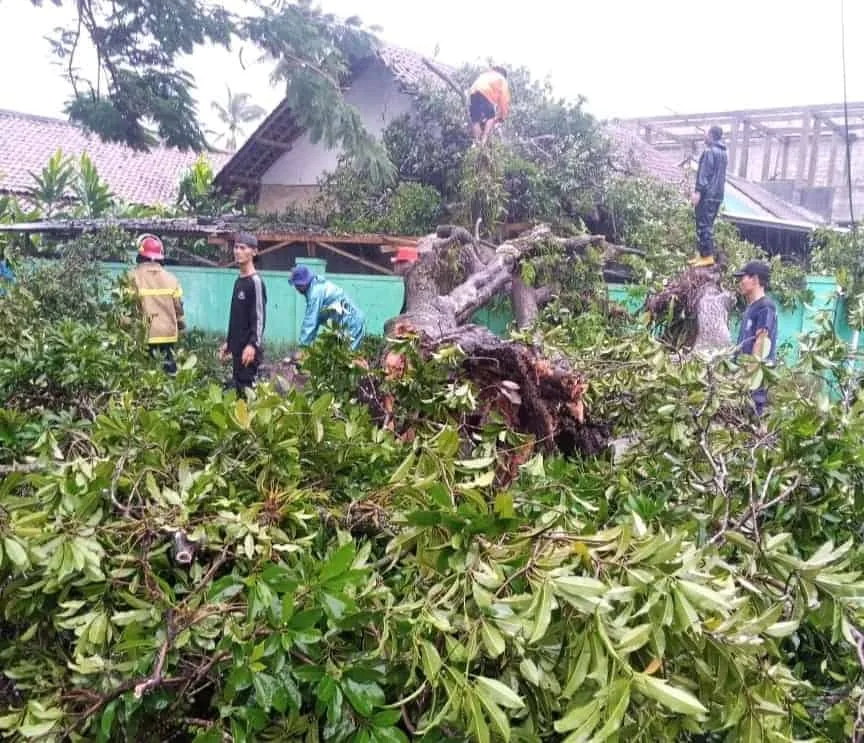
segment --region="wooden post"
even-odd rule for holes
[[[812,135],[812,145],[810,151],[810,155],[807,176],[808,187],[814,186],[818,164],[819,143],[821,132],[822,122],[821,118],[814,116],[814,123]]]
[[[763,147],[763,154],[761,179],[763,182],[769,180],[772,175],[770,171],[771,167],[771,162],[773,139],[766,134],[762,139]]]
[[[811,115],[808,111],[803,114],[800,134],[798,158],[795,174],[795,180],[800,183],[805,177],[805,169],[807,162],[807,158],[811,121]]]
[[[743,136],[740,156],[738,173],[740,177],[747,179],[749,159],[749,153],[751,129],[750,121],[745,119],[743,123]]]
[[[782,139],[782,147],[781,176],[784,180],[788,178],[789,159],[790,141],[790,137],[784,136]]]
[[[737,149],[738,130],[741,122],[740,118],[735,118],[732,123],[727,151],[728,153],[728,168],[730,172],[734,172],[736,159]]]
[[[828,170],[826,181],[826,186],[833,187],[836,170],[836,165],[838,149],[842,141],[842,138],[838,130],[833,130],[831,146],[829,155]]]

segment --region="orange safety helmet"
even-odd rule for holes
[[[139,236],[137,240],[138,251],[138,255],[144,258],[155,260],[165,260],[164,249],[161,239],[154,235],[147,233]]]

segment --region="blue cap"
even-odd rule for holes
[[[298,265],[293,270],[291,276],[292,284],[296,287],[300,287],[302,288],[307,286],[312,282],[314,275],[308,267],[304,265]]]

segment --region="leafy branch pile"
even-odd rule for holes
[[[841,349],[828,335],[813,339],[796,374],[754,366],[678,360],[645,333],[590,309],[570,319],[556,306],[540,338],[544,348],[574,356],[590,381],[587,405],[630,443],[623,457],[525,458],[510,479],[497,476],[526,441],[493,416],[468,436],[460,424],[481,393],[470,384],[453,384],[454,352],[406,365],[399,380],[381,378],[401,416],[410,418],[411,436],[380,428],[346,379],[361,373],[335,337],[324,338],[306,361],[307,385],[282,396],[264,384],[249,403],[235,400],[185,351],[177,378],[169,379],[143,354],[134,307],[94,300],[78,318],[47,313],[50,291],[37,295],[24,279],[0,300],[3,411],[0,415],[0,730],[11,740],[277,740],[336,741],[745,740],[840,739],[856,730],[861,692],[857,659],[864,594],[857,530],[864,473],[859,447],[864,419]],[[765,428],[749,420],[740,400],[764,381],[776,398]]]

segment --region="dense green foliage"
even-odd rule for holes
[[[549,86],[533,79],[525,68],[511,70],[509,78],[514,101],[509,119],[489,152],[472,148],[463,97],[450,88],[433,87],[419,93],[410,112],[393,121],[383,133],[384,146],[396,171],[398,184],[422,184],[437,191],[439,199],[428,199],[443,205],[442,217],[455,223],[472,224],[481,217],[484,232],[492,233],[499,222],[539,220],[578,225],[580,215],[591,206],[609,170],[607,145],[594,118],[583,110],[581,101],[574,104],[554,96]],[[371,218],[385,220],[401,206],[391,204],[393,189],[371,183],[346,162],[322,182],[324,193],[318,212],[328,218],[362,226]],[[454,83],[466,90],[481,68],[465,66],[454,74]],[[427,210],[428,221],[416,224],[420,232],[427,232],[436,226],[432,209]]]
[[[330,146],[339,142],[362,169],[381,180],[391,171],[380,147],[366,131],[356,110],[344,101],[340,88],[350,77],[352,65],[375,52],[376,38],[355,16],[342,22],[306,0],[272,3],[255,1],[240,15],[201,0],[116,0],[109,4],[94,0],[79,0],[74,3],[76,21],[71,28],[58,28],[50,41],[68,76],[74,94],[66,106],[70,118],[109,141],[121,142],[138,149],[147,149],[161,142],[184,149],[206,150],[208,146],[199,122],[194,79],[183,67],[183,58],[208,43],[228,49],[239,41],[249,42],[274,63],[273,82],[286,85],[286,96],[301,125],[310,131],[314,141],[324,140]],[[81,69],[79,62],[86,38],[96,50],[97,70]]]
[[[858,530],[862,515],[864,404],[856,399],[857,382],[829,333],[812,339],[796,372],[719,358],[709,364],[672,355],[633,320],[611,320],[588,305],[576,316],[555,305],[539,329],[542,346],[577,359],[589,382],[589,415],[633,439],[624,457],[562,459],[536,450],[515,460],[527,442],[492,411],[479,427],[467,425],[478,391],[460,373],[459,349],[444,349],[424,364],[410,339],[398,347],[408,358],[406,376],[386,381],[373,363],[380,393],[395,396],[396,432],[378,427],[357,396],[362,372],[338,338],[326,334],[303,362],[310,382],[282,397],[264,383],[247,403],[225,394],[203,357],[213,350],[181,351],[177,378],[167,378],[143,350],[135,308],[120,295],[65,296],[87,288],[86,273],[62,282],[43,274],[18,283],[0,302],[0,665],[0,729],[11,740],[256,740],[355,741],[742,741],[839,740],[852,734],[861,692],[857,655],[864,598]],[[774,404],[761,424],[746,413],[747,390],[767,383]],[[177,536],[194,544],[191,564],[178,560]]]

